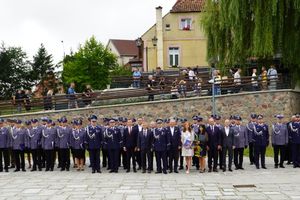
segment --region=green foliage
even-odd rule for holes
[[[72,82],[76,82],[76,91],[80,93],[84,89],[86,84],[90,84],[93,89],[101,89],[106,88],[106,85],[110,83],[109,76],[109,71],[113,69],[117,66],[117,60],[115,56],[104,47],[101,43],[97,41],[94,36],[87,40],[84,45],[79,47],[78,51],[71,55],[66,56],[63,63],[63,69],[62,76],[63,82],[68,84]]]
[[[131,76],[132,74],[132,73],[131,69],[124,66],[118,66],[111,71],[110,72],[110,76]]]
[[[36,84],[40,82],[45,76],[47,72],[50,72],[54,70],[53,63],[53,59],[51,54],[48,54],[43,44],[42,43],[36,54],[33,58],[32,66],[32,70],[31,77],[32,81]]]
[[[0,72],[1,70],[0,77],[0,98],[9,98],[15,93],[17,89],[30,89],[33,85],[30,79],[30,74],[31,72],[30,67],[30,63],[26,60],[27,58],[26,53],[19,47],[6,47],[3,43],[0,49]]]
[[[223,0],[207,0],[205,4],[205,11],[202,16],[201,23],[208,40],[207,55],[208,62],[214,62],[219,58],[218,66],[223,68],[227,65],[239,64],[244,65],[250,57],[255,57],[259,60],[271,60],[276,55],[281,54],[283,63],[290,68],[295,79],[300,79],[300,56],[298,55],[300,51],[300,0]]]

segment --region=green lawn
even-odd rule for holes
[[[274,157],[273,149],[272,146],[268,146],[266,152],[266,157]],[[249,156],[249,146],[248,148],[244,150],[244,154],[245,156]]]

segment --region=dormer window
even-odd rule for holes
[[[186,30],[187,31],[191,30],[192,20],[191,18],[182,18],[180,22],[180,29],[182,30]]]

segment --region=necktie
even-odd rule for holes
[[[131,127],[128,128],[129,134],[130,136],[131,133]]]

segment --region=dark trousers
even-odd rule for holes
[[[151,158],[151,151],[148,149],[143,150],[141,152],[141,157],[140,155],[141,161],[141,167],[144,172],[148,167],[148,170],[149,172],[150,170],[150,166],[152,165]],[[148,166],[147,165],[147,160],[148,162]]]
[[[292,155],[293,165],[295,166],[299,166],[300,164],[300,144],[292,144]]]
[[[54,159],[54,164],[56,160],[56,156],[57,157],[58,163],[58,167],[61,167],[61,158],[60,149],[59,148],[55,148]]]
[[[279,165],[277,164],[283,165],[285,156],[285,145],[275,145],[273,146],[274,156],[274,162],[277,167]],[[279,161],[279,152],[280,154],[280,164]]]
[[[242,168],[243,164],[243,160],[244,148],[235,148],[234,151],[234,164],[236,168]]]
[[[290,141],[286,147],[285,156],[285,161],[286,159],[288,163],[291,163],[293,159],[292,156],[292,143],[291,145]]]
[[[226,157],[228,154],[228,169],[231,169],[232,165],[233,151],[232,146],[230,147],[223,147],[222,150],[222,160],[223,158],[222,165],[223,169],[226,169]]]
[[[182,149],[180,149],[180,168],[183,168],[183,164],[184,158],[182,155]]]
[[[167,152],[165,151],[155,151],[156,162],[157,166],[157,171],[160,172],[163,170],[165,172],[167,169]],[[163,169],[162,167],[161,163],[162,165],[163,163]],[[162,164],[161,162],[162,160]]]
[[[137,163],[140,169],[142,167],[141,154],[141,152],[135,152],[136,160]]]
[[[259,157],[261,157],[261,166],[264,167],[265,167],[265,158],[266,146],[254,146],[255,159],[255,163],[256,167],[259,167]]]
[[[15,166],[15,157],[13,151],[13,149],[12,148],[8,148],[9,158],[9,162],[11,166]]]
[[[213,165],[213,169],[217,169],[218,161],[218,152],[217,147],[209,147],[208,156],[208,165],[209,169],[212,169],[212,163]]]
[[[119,159],[119,165],[121,165],[121,162],[125,170],[126,166],[127,168],[127,163],[126,152],[122,149],[120,150]],[[121,161],[122,158],[122,163]]]
[[[70,150],[66,148],[62,149],[59,150],[60,160],[60,165],[61,169],[69,169],[70,167]]]
[[[154,152],[153,151],[149,151],[149,159],[148,170],[153,171],[153,164]]]
[[[131,164],[131,159],[132,161],[133,169],[136,169],[135,153],[134,149],[136,148],[133,147],[130,147],[126,148],[126,169],[129,170],[130,170]]]
[[[254,145],[251,141],[251,143],[249,143],[249,157],[250,163],[252,163],[253,165],[254,161]]]
[[[107,149],[103,149],[102,147],[102,166],[105,168],[107,166],[108,160],[108,153]]]
[[[154,101],[154,95],[153,94],[149,94],[148,97],[148,101]]]
[[[172,170],[177,171],[178,169],[179,152],[178,148],[174,148],[174,149],[169,150],[169,168],[171,172]],[[174,163],[174,170],[173,167],[173,161]]]
[[[118,171],[119,163],[119,154],[120,150],[118,149],[109,149],[108,152],[109,156],[108,163],[109,161],[109,166],[111,170],[116,172]]]
[[[38,149],[31,149],[31,151],[33,162],[33,170],[36,170],[38,167],[38,169],[42,169],[42,165],[41,161],[42,157],[41,158],[42,150],[40,148]]]
[[[89,152],[90,162],[92,170],[99,171],[100,171],[100,149],[90,149]]]
[[[193,166],[196,166],[197,170],[199,169],[199,157],[195,156],[193,156],[192,159]]]
[[[219,164],[219,165],[220,170],[223,166],[223,154],[222,150],[218,150]]]
[[[24,155],[24,151],[20,150],[13,150],[13,152],[15,160],[16,169],[19,170],[22,168],[24,171],[25,169],[25,162]]]
[[[44,150],[46,162],[46,170],[51,170],[49,169],[53,170],[54,166],[54,155],[55,151],[53,150]]]
[[[0,171],[3,171],[3,157],[4,159],[4,169],[7,170],[8,170],[9,164],[9,153],[7,148],[1,148],[0,151]]]

